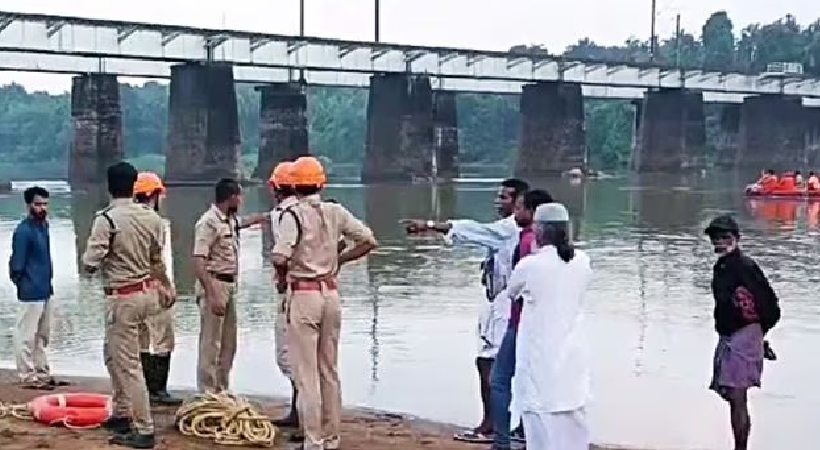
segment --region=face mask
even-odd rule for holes
[[[730,233],[717,233],[710,236],[710,240],[712,244],[714,249],[714,253],[721,255],[728,254],[736,248],[736,240],[734,236]]]

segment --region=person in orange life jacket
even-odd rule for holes
[[[45,350],[50,339],[50,326],[52,310],[50,298],[53,294],[53,268],[50,251],[50,240],[47,216],[49,193],[45,188],[34,186],[26,189],[23,194],[28,211],[27,217],[16,226],[12,238],[12,249],[9,261],[9,276],[16,289],[20,307],[15,328],[13,346],[18,376],[25,389],[53,390],[55,386],[68,384],[56,381],[51,375]]]
[[[810,192],[816,192],[820,191],[820,180],[814,171],[810,171],[808,175],[807,186],[807,190]]]
[[[495,433],[492,449],[497,450],[509,450],[511,446],[511,440],[524,441],[523,428],[520,424],[510,436],[510,423],[511,419],[510,408],[512,397],[512,380],[515,370],[515,359],[517,330],[520,319],[523,303],[521,298],[512,302],[508,325],[493,365],[491,376],[491,405],[493,422]],[[553,198],[546,190],[535,189],[527,192],[518,198],[515,205],[514,216],[517,224],[521,229],[518,242],[514,250],[512,264],[514,268],[522,258],[532,253],[537,249],[534,232],[532,228],[533,215],[537,207],[542,204],[553,203]]]
[[[725,215],[714,218],[705,230],[714,248],[716,254],[720,255],[713,269],[712,290],[715,302],[714,314],[715,328],[719,336],[714,356],[713,374],[710,388],[729,404],[731,423],[736,450],[747,450],[751,423],[748,408],[747,392],[750,387],[760,387],[764,359],[777,359],[764,337],[778,322],[781,314],[778,300],[765,275],[753,259],[742,253],[738,245],[740,234],[739,227],[731,216]]]
[[[157,283],[158,294],[161,298],[160,304],[170,306],[161,309],[159,313],[150,317],[140,328],[141,362],[151,404],[157,406],[177,406],[182,403],[182,399],[173,397],[167,390],[167,386],[170,369],[170,362],[175,344],[174,326],[175,326],[173,305],[176,298],[176,289],[165,271],[165,266],[161,267],[154,265],[152,269],[152,277]],[[165,196],[166,189],[160,177],[153,172],[140,172],[134,186],[134,198],[137,203],[145,205],[159,214],[160,204],[160,199]]]
[[[431,231],[446,233],[446,237],[455,244],[479,245],[486,248],[487,254],[481,265],[482,274],[481,281],[485,288],[485,302],[479,316],[479,351],[475,360],[479,378],[480,397],[483,405],[483,415],[480,424],[473,429],[455,435],[456,440],[474,443],[492,443],[494,435],[491,402],[491,371],[507,326],[509,309],[507,300],[502,298],[496,306],[495,301],[506,286],[507,280],[512,270],[512,258],[520,229],[516,223],[513,215],[515,203],[529,188],[529,184],[521,179],[511,178],[503,181],[499,187],[494,205],[501,219],[488,223],[481,223],[471,220],[451,220],[443,223],[421,220],[405,220],[406,231],[410,234]]]

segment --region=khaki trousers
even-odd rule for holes
[[[113,392],[114,416],[132,418],[136,432],[140,434],[153,434],[154,428],[149,405],[149,397],[140,360],[139,329],[151,315],[157,314],[159,308],[157,291],[149,290],[143,292],[106,297],[106,321],[103,351],[106,366],[110,375]]]
[[[198,298],[198,304],[200,311],[200,326],[197,377],[197,384],[199,392],[219,392],[229,390],[229,379],[237,348],[237,316],[235,300],[237,288],[237,283],[228,283],[215,280],[214,285],[226,301],[226,308],[224,316],[217,316],[212,313],[208,299],[202,293]]]
[[[276,363],[282,374],[288,378],[292,379],[292,372],[291,365],[288,358],[287,333],[287,322],[286,311],[287,299],[283,298],[280,302],[281,306],[278,310],[275,319],[274,340],[276,352]]]
[[[287,335],[288,355],[298,393],[297,408],[305,435],[304,450],[335,449],[339,447],[342,405],[341,388],[338,373],[338,349],[341,327],[341,306],[338,291],[328,289],[323,285],[322,291],[297,291],[289,293]]]
[[[46,300],[34,302],[20,302],[14,335],[14,342],[13,346],[18,376],[22,382],[48,381],[50,375],[50,371],[45,350],[48,345],[50,337],[50,325],[52,313],[51,301]]]
[[[149,317],[140,327],[139,339],[141,352],[146,353],[151,353],[157,355],[164,355],[173,352],[175,345],[175,335],[174,331],[175,323],[175,312],[173,306],[167,309],[161,308],[159,313]]]

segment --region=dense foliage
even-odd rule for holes
[[[771,62],[801,62],[807,74],[820,76],[820,20],[804,28],[790,15],[766,25],[752,24],[738,32],[725,12],[716,12],[704,23],[699,38],[689,31],[657,42],[657,53],[652,57],[649,43],[632,38],[619,46],[599,46],[586,37],[562,52],[569,57],[606,61],[638,63],[652,62],[664,65],[729,71],[760,72]],[[0,86],[0,166],[51,163],[63,167],[71,137],[70,96],[37,92],[29,93],[20,85]],[[336,162],[357,163],[362,159],[365,138],[367,91],[362,89],[313,87],[309,91],[310,140],[313,150]],[[473,94],[460,94],[458,98],[462,162],[507,163],[511,161],[518,143],[519,119],[517,97]],[[129,158],[164,153],[167,125],[167,85],[152,82],[139,87],[123,85],[121,90],[126,151]],[[628,161],[632,129],[632,112],[629,102],[590,100],[586,102],[587,150],[594,166],[608,168],[621,166]],[[244,153],[254,154],[258,144],[258,96],[249,85],[240,85],[237,91]],[[512,51],[528,54],[546,54],[547,48],[535,46],[515,46]]]

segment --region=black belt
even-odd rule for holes
[[[215,273],[211,273],[211,274],[216,280],[227,283],[234,283],[236,280],[236,275],[230,274]]]

